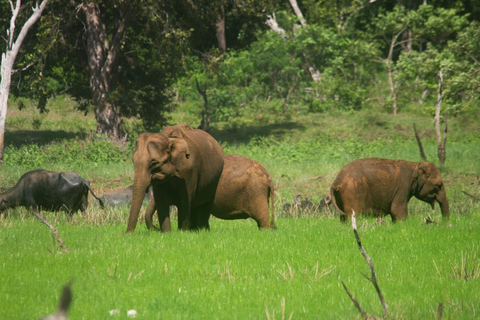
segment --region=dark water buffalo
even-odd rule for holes
[[[35,211],[42,209],[50,211],[56,211],[63,210],[71,215],[80,209],[84,215],[88,206],[88,191],[98,200],[103,209],[103,202],[94,193],[90,186],[90,182],[84,179],[75,172],[54,172],[38,169],[24,174],[13,188],[4,193],[0,194],[0,212],[6,209],[21,206],[27,207]]]

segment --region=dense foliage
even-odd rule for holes
[[[206,1],[165,4],[144,0],[136,0],[127,9],[122,1],[110,7],[99,1],[103,20],[112,38],[115,34],[115,18],[122,9],[133,12],[123,39],[115,88],[108,97],[124,117],[137,117],[143,119],[145,128],[155,130],[167,123],[182,120],[197,126],[206,107],[198,88],[205,91],[212,125],[236,129],[250,123],[271,123],[288,118],[294,113],[324,112],[331,110],[357,110],[374,107],[391,112],[393,100],[397,100],[400,112],[418,104],[422,113],[431,114],[437,97],[439,71],[443,74],[444,109],[458,113],[467,108],[478,108],[478,91],[480,80],[478,50],[479,6],[471,1],[438,1],[426,4],[420,1],[347,1],[335,2],[306,0],[297,1],[307,23],[301,27],[288,1]],[[91,98],[87,68],[86,34],[76,2],[53,1],[23,48],[14,77],[13,94],[37,100],[40,109],[45,111],[48,99],[62,93],[67,93],[76,98],[81,107],[89,111]],[[226,53],[218,49],[218,24],[223,18],[225,23]],[[3,3],[0,20],[3,29],[9,22],[8,4]],[[273,18],[282,32],[275,32],[264,23]],[[318,79],[312,79],[313,71],[317,73]]]

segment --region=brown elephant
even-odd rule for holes
[[[442,216],[448,219],[449,215],[449,206],[444,184],[441,177],[439,169],[432,162],[423,162],[419,163],[400,160],[395,160],[376,158],[369,158],[356,160],[346,165],[341,169],[331,187],[331,197],[335,205],[341,212],[341,221],[351,216],[353,209],[357,214],[364,213],[372,213],[376,215],[391,215],[393,222],[404,219],[408,214],[408,202],[413,195],[418,199],[428,203],[434,208],[435,200],[440,204]]]
[[[220,178],[211,213],[215,217],[226,220],[243,219],[251,218],[255,220],[260,229],[275,228],[274,217],[274,187],[271,177],[265,168],[259,163],[253,160],[243,156],[233,155],[224,155],[224,168]],[[154,201],[151,201],[145,213],[145,221],[149,229],[153,228],[152,218],[155,211],[155,206]],[[270,208],[272,213],[270,218]]]
[[[204,131],[193,129],[185,125],[168,126],[160,133],[141,133],[136,142],[136,149],[133,155],[134,169],[134,183],[131,206],[128,221],[127,234],[135,229],[139,213],[147,188],[152,185],[156,208],[158,212],[162,231],[170,231],[169,207],[174,204],[178,210],[178,227],[182,230],[198,229],[208,227],[208,220],[218,183],[224,164],[222,148],[214,138]]]

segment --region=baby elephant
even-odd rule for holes
[[[372,213],[377,216],[390,214],[393,222],[404,219],[408,214],[407,203],[413,195],[418,199],[428,203],[434,208],[435,201],[439,203],[443,217],[449,219],[449,206],[444,185],[439,170],[433,163],[427,162],[418,163],[399,160],[393,160],[377,158],[368,158],[354,161],[346,165],[341,169],[331,187],[331,197],[335,205],[341,212],[341,221],[351,216],[353,209],[356,214],[365,213]]]
[[[265,168],[259,163],[253,160],[243,156],[233,155],[224,155],[224,166],[215,195],[214,202],[211,214],[218,218],[228,220],[253,218],[256,221],[259,228],[275,228],[274,217],[274,187],[271,177]],[[146,224],[149,229],[153,227],[152,219],[155,209],[153,198],[146,211],[145,216]],[[272,212],[270,221],[270,207]]]
[[[21,206],[30,208],[36,211],[42,209],[53,211],[64,210],[71,215],[80,209],[84,215],[88,206],[88,191],[100,202],[103,209],[103,203],[94,193],[90,186],[90,182],[85,180],[74,171],[68,172],[54,172],[38,169],[24,174],[13,188],[4,193],[0,194],[0,213],[6,209]]]

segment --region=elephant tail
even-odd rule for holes
[[[343,207],[342,205],[342,201],[340,195],[340,191],[338,187],[336,187],[332,186],[330,189],[330,195],[331,201],[332,201],[337,212],[339,213],[342,220],[345,215],[345,214],[342,209],[342,208],[339,207],[339,205]]]
[[[271,215],[270,222],[270,228],[275,229],[276,229],[275,220],[275,209],[274,207],[275,189],[272,183],[269,186],[269,203]]]

